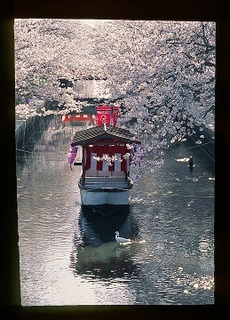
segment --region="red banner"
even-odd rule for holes
[[[116,126],[118,113],[119,113],[119,108],[118,106],[108,105],[99,105],[98,107],[97,105],[96,123],[97,125],[101,125],[105,123]]]

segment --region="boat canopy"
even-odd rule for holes
[[[87,129],[77,131],[74,136],[71,144],[72,148],[73,146],[82,145],[80,146],[95,145],[122,144],[131,143],[140,144],[140,141],[134,137],[134,136],[129,130],[122,128],[106,124],[102,124],[102,125],[91,127]]]

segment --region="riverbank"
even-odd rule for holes
[[[51,118],[51,116],[42,117],[37,115],[31,117],[26,120],[16,120],[15,123],[15,143],[16,151],[26,151],[28,145],[33,146],[34,146],[34,143],[29,143],[32,138],[33,140],[36,133],[37,133],[41,134],[43,131],[47,129],[49,121]]]

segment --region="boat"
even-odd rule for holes
[[[129,191],[133,188],[133,183],[130,176],[131,161],[134,154],[135,147],[141,143],[129,130],[116,126],[116,118],[118,114],[118,108],[113,106],[98,106],[96,117],[96,125],[76,132],[71,143],[72,148],[81,146],[82,152],[82,173],[78,185],[80,189],[81,200],[83,209],[91,209],[104,215],[108,215],[120,208],[122,206],[129,206]]]

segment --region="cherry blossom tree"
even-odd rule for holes
[[[214,113],[215,85],[215,22],[152,21],[140,21],[118,20],[94,21],[89,24],[79,20],[41,19],[16,19],[15,24],[15,51],[16,97],[21,103],[25,97],[36,97],[40,99],[59,102],[67,112],[71,110],[80,110],[82,105],[78,102],[73,88],[63,88],[59,86],[58,78],[62,76],[72,81],[84,74],[95,74],[100,73],[106,76],[104,91],[110,93],[111,98],[110,102],[121,105],[122,112],[118,124],[130,125],[131,129],[143,142],[144,154],[150,153],[154,162],[158,159],[176,142],[180,141],[188,135],[194,134],[196,130],[203,130],[206,114]],[[25,104],[17,109],[23,108],[26,115]],[[44,115],[49,111],[42,110]]]
[[[110,31],[104,34],[102,47],[106,48],[107,57],[104,68],[108,78],[108,85],[114,99],[122,102],[125,106],[127,118],[136,115],[137,121],[148,124],[159,120],[159,113],[164,117],[189,118],[186,123],[188,128],[191,120],[194,124],[202,125],[202,118],[214,105],[215,65],[215,27],[214,23],[192,22],[165,22],[154,21],[122,22],[120,28],[111,22]],[[106,53],[98,47],[96,53],[101,56]],[[120,40],[111,42],[111,37]]]
[[[62,105],[80,110],[79,107],[80,106],[74,98],[75,94],[73,89],[64,90],[59,85],[59,78],[64,77],[70,80],[76,78],[77,72],[83,69],[88,65],[87,54],[87,46],[82,45],[86,42],[86,36],[84,28],[80,22],[76,20],[36,19],[15,19],[15,79],[16,103],[22,103],[26,102],[31,98],[37,98],[42,100],[57,101]]]
[[[181,22],[159,21],[118,21],[111,22],[106,26],[101,26],[103,35],[101,45],[105,49],[95,48],[95,53],[101,57],[107,56],[104,66],[104,71],[108,76],[107,84],[112,94],[113,100],[122,104],[124,116],[119,123],[135,120],[135,123],[132,127],[134,131],[144,142],[144,152],[154,154],[156,159],[161,155],[174,143],[194,133],[197,128],[202,132],[205,121],[205,116],[209,111],[214,111],[215,65],[215,24],[207,22]]]

